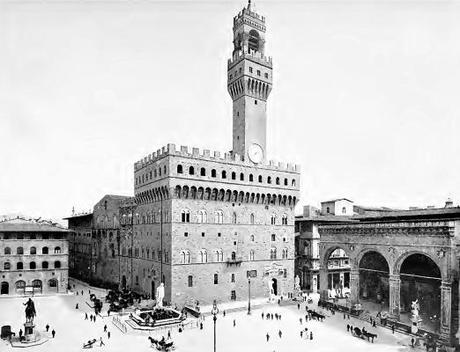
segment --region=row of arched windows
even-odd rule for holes
[[[266,179],[266,184],[273,184],[280,185],[289,186],[289,183],[292,187],[296,187],[296,179],[291,179],[290,183],[287,177],[283,179],[279,177],[273,178],[269,175]],[[220,172],[220,179],[227,179],[230,175],[229,179],[234,180],[245,181],[246,178],[244,173],[240,173],[232,172],[228,175],[226,169]],[[203,167],[196,171],[193,166],[188,166],[188,174],[192,175],[207,176],[207,169]],[[256,177],[251,173],[248,177],[249,182],[255,182],[256,178],[260,184],[264,182],[263,176],[259,175]],[[184,168],[182,164],[178,164],[176,170],[178,174],[184,174]],[[215,169],[211,169],[210,174],[211,178],[217,178],[218,173]]]
[[[197,253],[195,261],[192,260],[192,256],[190,250],[182,250],[180,253],[180,263],[183,264],[199,263],[218,262],[224,262],[224,255],[222,249],[217,249],[208,255],[208,251],[206,249],[202,249]],[[275,246],[270,249],[270,259],[277,259],[277,250]],[[230,256],[225,260],[229,261],[233,261],[237,260],[237,256],[235,251],[231,251]],[[248,254],[248,261],[255,261],[255,251],[251,249]],[[288,259],[288,248],[282,248],[282,254],[281,259]]]
[[[10,262],[5,262],[3,265],[3,269],[6,270],[12,270],[12,266]],[[24,268],[24,263],[22,262],[17,262],[16,265],[16,270],[23,270]],[[33,261],[29,263],[29,269],[33,270],[37,269],[37,264]],[[49,269],[49,262],[45,261],[44,260],[41,264],[41,268],[44,269]],[[61,268],[61,262],[59,261],[54,261],[54,268],[57,269]]]
[[[196,223],[208,223],[208,218],[206,210],[202,210],[204,209],[198,211],[196,218]],[[224,214],[222,210],[218,210],[214,212],[214,223],[219,224],[224,224]],[[191,223],[191,213],[189,209],[183,209],[181,212],[181,222]],[[281,218],[281,225],[288,225],[288,216],[284,213]],[[232,224],[238,224],[238,217],[235,211],[234,213],[233,211],[231,219]],[[270,220],[271,225],[277,225],[277,216],[274,214],[272,214]],[[249,224],[255,224],[255,216],[253,212],[249,216]]]
[[[16,255],[23,255],[24,253],[24,248],[20,246],[16,248]],[[5,247],[4,250],[4,255],[12,255],[12,251],[10,247]],[[35,247],[30,247],[29,254],[32,255],[37,254],[37,248]],[[41,254],[50,254],[49,252],[49,248],[47,247],[42,247],[41,252]],[[57,246],[54,249],[54,254],[61,254],[62,252],[61,247]]]
[[[167,173],[167,167],[165,164],[162,168],[160,165],[160,167],[150,170],[147,171],[141,175],[137,176],[135,180],[135,185],[139,185],[158,177],[165,176]]]

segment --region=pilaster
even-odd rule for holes
[[[395,274],[397,275],[390,275],[389,278],[389,311],[391,318],[396,319],[394,320],[399,320],[400,316],[400,286],[401,282],[399,274]]]
[[[350,300],[351,304],[355,304],[359,302],[359,270],[351,270],[350,273]]]
[[[442,281],[441,286],[441,313],[440,334],[440,338],[445,344],[450,345],[452,341],[451,334],[451,309],[452,291],[451,282]]]

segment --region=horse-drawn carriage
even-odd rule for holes
[[[374,338],[377,338],[377,334],[374,334],[367,331],[363,328],[362,331],[360,328],[356,327],[354,327],[352,331],[353,336],[355,336],[362,339],[366,339],[367,337],[367,340],[373,343],[374,342]]]
[[[174,342],[172,341],[165,340],[163,336],[161,340],[157,340],[149,336],[148,339],[150,340],[152,349],[153,348],[156,348],[156,350],[164,352],[169,352],[175,349]]]
[[[91,339],[93,340],[90,340],[87,342],[83,344],[83,348],[86,349],[93,348],[93,346],[96,342],[96,339]]]

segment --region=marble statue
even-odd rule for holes
[[[159,307],[163,307],[163,301],[165,293],[164,292],[165,288],[164,287],[164,283],[162,283],[158,286],[156,294],[156,305]]]

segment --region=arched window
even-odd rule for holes
[[[25,253],[24,252],[23,247],[17,247],[17,255],[21,255]]]
[[[233,224],[237,224],[237,216],[236,212],[234,212],[232,218],[232,222]]]
[[[255,224],[255,215],[252,213],[251,212],[250,219],[250,224]]]
[[[186,264],[190,264],[191,262],[191,255],[189,251],[185,251],[185,262]]]
[[[193,276],[189,275],[188,278],[188,287],[193,287]]]
[[[226,170],[222,171],[221,176],[222,179],[226,179],[227,175],[226,177],[226,171],[224,171]]]
[[[61,252],[61,248],[58,246],[54,248],[54,253],[56,254],[60,254]]]
[[[269,184],[273,183],[272,182],[271,176],[268,176],[267,179],[267,183]]]
[[[288,218],[286,214],[283,214],[282,219],[282,225],[288,225]]]
[[[276,259],[277,255],[276,252],[276,248],[271,248],[270,251],[270,259]]]
[[[177,172],[178,174],[182,174],[183,172],[183,166],[179,164],[178,166],[177,164]]]
[[[288,257],[288,249],[286,248],[285,247],[282,251],[282,259],[287,259]]]
[[[201,223],[207,223],[207,212],[204,210],[200,210],[198,214],[198,222]]]
[[[215,261],[218,262],[223,262],[223,253],[221,249],[219,249],[215,251],[216,256]]]
[[[11,248],[9,247],[5,247],[4,250],[4,254],[7,255],[11,255]]]
[[[190,175],[194,175],[194,168],[195,167],[191,166],[189,168],[189,173]]]
[[[223,222],[223,211],[219,210],[215,212],[215,223],[220,224],[224,223]]]
[[[213,169],[211,171],[211,177],[215,178],[216,176],[216,171],[217,170]]]
[[[346,214],[346,207],[342,207],[342,214]]]
[[[216,272],[214,275],[214,284],[218,284],[218,275]]]
[[[231,175],[232,180],[235,180],[236,178],[236,173],[234,172],[232,172]]]
[[[58,283],[56,279],[50,279],[48,282],[48,286],[54,288],[58,287],[57,286],[57,282]]]
[[[330,208],[328,207],[326,207],[326,213],[330,214],[328,213],[330,213]]]
[[[187,208],[186,210],[182,210],[181,215],[181,222],[184,222],[189,223],[190,221],[190,212]]]
[[[200,255],[201,263],[207,263],[207,251],[203,249],[203,250],[200,251]]]
[[[263,182],[262,175],[259,175],[258,178],[258,182],[261,183]]]
[[[9,262],[5,262],[4,265],[4,270],[10,270],[11,268],[11,264]]]
[[[284,180],[284,185],[287,186],[288,186],[288,180],[286,177]]]
[[[21,262],[17,262],[16,267],[17,270],[23,270],[23,263]]]
[[[43,247],[42,250],[42,254],[48,254],[49,250],[48,251],[48,247]]]
[[[201,176],[206,176],[206,169],[205,168],[201,168],[200,173]]]
[[[21,280],[18,280],[15,284],[17,293],[24,293],[25,288],[26,284],[25,281]]]
[[[296,185],[296,180],[294,179],[292,179],[292,186],[295,187]]]
[[[259,44],[260,38],[259,34],[256,30],[252,29],[249,32],[248,46],[250,50],[257,51],[259,51]]]
[[[59,261],[55,261],[54,264],[54,268],[61,268],[61,262]]]
[[[276,185],[280,185],[280,178],[278,177],[276,177]]]
[[[249,181],[252,182],[253,182],[254,178],[253,179],[253,174],[250,174],[249,177]]]
[[[181,251],[180,256],[180,260],[181,264],[185,264],[186,262],[186,255],[185,251]]]
[[[276,225],[276,216],[277,215],[273,214],[271,216],[271,225]]]
[[[254,250],[250,250],[249,256],[249,260],[252,261],[254,261],[255,256],[255,252]]]
[[[236,259],[236,253],[237,252],[233,251],[231,253],[231,260],[235,261]]]
[[[240,173],[240,181],[244,181],[244,173]]]
[[[32,262],[29,263],[29,268],[33,270],[37,269],[36,268],[36,263],[32,261]]]

